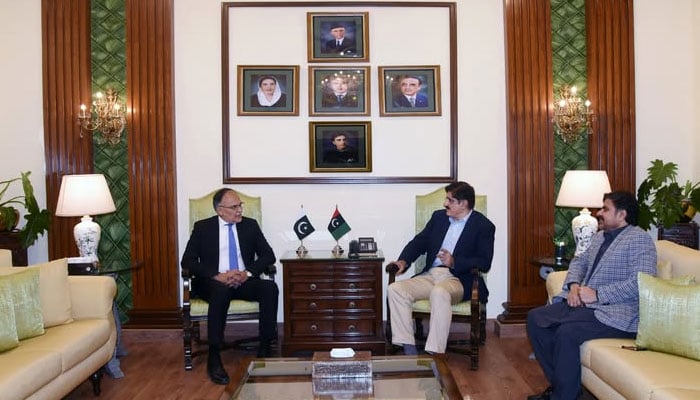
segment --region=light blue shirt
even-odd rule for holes
[[[228,223],[219,217],[219,264],[218,269],[220,273],[229,271],[228,235]],[[237,253],[239,270],[244,270],[245,268],[240,252],[240,247],[237,234],[237,229],[235,229],[236,224],[234,223],[234,227],[233,231],[237,246]]]
[[[456,246],[457,242],[463,231],[465,227],[466,223],[472,212],[471,210],[464,218],[460,219],[456,219],[452,217],[449,217],[450,225],[447,231],[443,240],[441,248],[447,249],[450,253],[450,254],[454,254],[454,249]],[[431,266],[435,266],[442,265],[442,262],[437,256]]]

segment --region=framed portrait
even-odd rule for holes
[[[361,62],[369,61],[368,12],[354,13],[307,12],[307,49],[309,62],[345,62],[349,60]]]
[[[309,156],[310,172],[372,172],[371,147],[371,121],[363,122],[309,122]]]
[[[369,67],[344,67],[330,68],[309,66],[309,116],[320,116],[359,115],[366,116],[370,115],[369,96]]]
[[[237,70],[238,84],[237,115],[243,116],[248,115],[274,115],[295,116],[299,115],[299,66],[258,66],[238,65]]]
[[[380,116],[441,116],[440,95],[440,66],[412,66],[384,67],[379,66],[378,70],[379,78]]]

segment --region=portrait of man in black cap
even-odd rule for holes
[[[333,22],[330,26],[329,32],[332,39],[326,41],[322,49],[322,53],[332,53],[342,55],[352,55],[356,53],[356,49],[354,40],[346,35],[348,32],[345,22]]]

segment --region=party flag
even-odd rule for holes
[[[299,239],[299,240],[303,240],[304,238],[308,236],[315,231],[315,228],[313,227],[303,209],[303,204],[300,210],[300,216],[294,224],[294,231]]]
[[[331,234],[336,241],[351,230],[351,229],[338,210],[337,204],[331,219],[328,225],[328,229]]]

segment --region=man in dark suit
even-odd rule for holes
[[[444,354],[451,323],[451,306],[461,301],[469,299],[470,293],[464,288],[470,288],[472,284],[471,267],[478,267],[481,272],[490,271],[494,248],[495,226],[487,217],[473,209],[475,200],[475,192],[473,186],[461,181],[452,183],[446,187],[445,209],[435,211],[423,230],[414,237],[404,248],[395,264],[399,266],[398,274],[402,274],[421,254],[426,254],[426,265],[423,271],[409,279],[393,282],[388,289],[388,298],[391,316],[392,340],[394,344],[402,345],[405,354],[417,354],[412,317],[412,305],[415,300],[430,299],[431,307],[430,328],[425,347],[426,352]],[[479,278],[479,287],[480,297],[486,301],[489,294],[483,278]]]
[[[421,108],[428,107],[428,97],[424,94],[420,92],[423,82],[419,76],[406,75],[399,78],[398,88],[400,92],[393,97],[392,104],[395,107],[410,108]]]
[[[355,44],[353,40],[346,36],[346,26],[342,23],[334,23],[330,29],[330,33],[333,39],[327,41],[322,49],[322,53],[336,53],[340,55],[350,55],[356,53]]]
[[[237,299],[259,302],[259,322],[260,346],[258,350],[258,357],[269,357],[271,342],[277,338],[276,332],[279,289],[274,281],[260,279],[260,274],[277,260],[274,253],[264,236],[257,222],[253,219],[242,216],[242,203],[237,193],[231,189],[224,188],[214,193],[213,206],[218,215],[196,222],[182,258],[181,265],[194,275],[193,288],[198,295],[209,303],[208,314],[208,334],[209,350],[207,368],[210,379],[217,384],[226,384],[230,381],[221,361],[220,352],[223,342],[227,311],[231,300]]]
[[[528,314],[526,327],[535,356],[551,386],[542,393],[530,396],[528,400],[577,399],[581,390],[580,344],[588,340],[598,338],[634,338],[638,327],[639,313],[638,272],[656,275],[657,252],[653,240],[647,232],[637,226],[639,207],[634,194],[626,191],[614,191],[603,196],[603,206],[598,212],[600,230],[593,237],[587,250],[571,260],[563,287],[563,291],[552,299],[552,304],[533,309]]]

